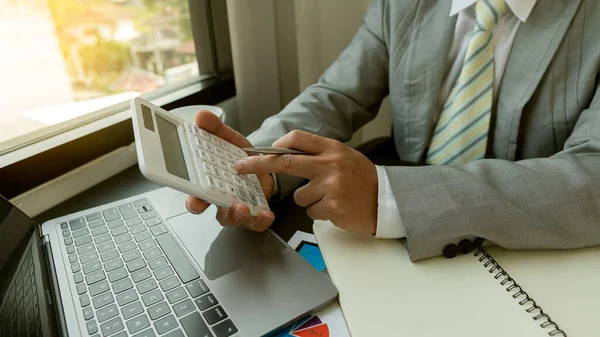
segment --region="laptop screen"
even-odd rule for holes
[[[9,282],[28,242],[35,227],[36,222],[25,214],[6,199],[0,195],[0,302],[3,297]]]

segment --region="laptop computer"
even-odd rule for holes
[[[40,225],[0,196],[0,336],[84,336],[189,337],[260,336],[271,332],[327,304],[337,296],[336,288],[275,234],[270,231],[258,233],[239,228],[221,227],[214,218],[216,211],[213,205],[202,215],[191,215],[184,207],[185,194],[169,188],[163,188],[151,192],[52,220]]]

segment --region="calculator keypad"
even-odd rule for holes
[[[195,154],[194,158],[198,175],[200,179],[200,183],[206,192],[224,202],[231,204],[242,202],[248,206],[252,215],[256,215],[262,210],[268,210],[269,208],[256,175],[240,175],[235,168],[234,163],[239,158],[248,156],[245,152],[236,146],[225,141],[190,123],[186,123],[187,134]]]

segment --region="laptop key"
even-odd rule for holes
[[[98,332],[98,328],[96,322],[93,320],[86,322],[86,326],[88,334],[92,335],[93,334],[97,332]]]
[[[142,294],[143,294],[150,291],[155,289],[158,287],[156,283],[153,279],[149,279],[147,280],[137,284],[136,287],[139,293]]]
[[[95,309],[98,309],[110,304],[114,303],[114,298],[112,294],[113,293],[108,292],[103,294],[102,294],[93,298],[92,299],[92,303]]]
[[[129,241],[118,246],[120,253],[124,253],[133,249],[136,248],[136,244],[132,241]]]
[[[95,246],[92,242],[89,243],[77,248],[77,251],[79,255],[83,255],[93,251],[95,250]]]
[[[159,225],[152,227],[150,227],[150,230],[154,236],[158,236],[168,232],[167,228],[163,224],[159,224]]]
[[[85,217],[88,223],[91,222],[101,219],[102,219],[102,215],[99,213],[95,213]]]
[[[97,220],[99,221],[95,221],[88,224],[90,225],[88,225],[90,229],[94,229],[98,227],[103,226],[105,224],[104,220]]]
[[[84,265],[88,263],[98,259],[99,258],[97,253],[95,251],[84,255],[80,256],[80,262]]]
[[[81,268],[78,262],[71,264],[71,269],[73,274],[74,273],[78,272],[82,269]]]
[[[145,306],[148,307],[155,304],[164,299],[164,298],[162,294],[159,290],[154,290],[142,296],[142,300]]]
[[[162,290],[165,291],[165,292],[175,288],[181,284],[177,278],[178,277],[173,276],[159,282],[159,284]]]
[[[140,254],[139,250],[135,249],[125,253],[122,256],[124,261],[127,262],[137,259],[141,257],[141,252]]]
[[[136,242],[139,243],[152,238],[152,236],[149,231],[144,231],[134,236]]]
[[[128,268],[129,272],[133,272],[147,266],[145,261],[141,259],[137,259],[127,263],[127,270]]]
[[[198,307],[201,311],[203,311],[219,303],[217,299],[210,293],[196,299],[195,302]]]
[[[98,320],[100,323],[105,321],[118,315],[118,312],[116,304],[112,304],[104,308],[98,310],[96,313]]]
[[[168,316],[163,318],[155,322],[154,325],[158,333],[162,335],[163,334],[171,330],[172,330],[178,326],[177,322],[173,316],[174,315],[170,315]]]
[[[146,221],[145,220],[145,224],[149,227],[151,227],[161,223],[161,219],[159,218],[153,218]]]
[[[130,228],[131,234],[135,235],[136,234],[140,233],[146,230],[147,229],[145,225],[141,224],[134,226]]]
[[[134,206],[137,207],[141,207],[145,205],[148,205],[149,203],[148,199],[144,198],[145,199],[140,199],[134,202]]]
[[[184,335],[181,329],[178,329],[173,331],[168,333],[169,334],[164,335],[164,337],[184,337]]]
[[[102,267],[101,261],[97,260],[84,265],[82,266],[84,274],[87,274],[101,269]]]
[[[137,217],[137,213],[133,204],[129,203],[124,205],[118,206],[118,210],[119,210],[123,218],[123,219],[127,220],[132,218]]]
[[[127,291],[118,295],[117,296],[117,303],[121,306],[127,305],[128,304],[138,299],[139,298],[137,294],[134,289],[131,289]]]
[[[157,213],[155,211],[151,211],[149,212],[148,212],[141,214],[142,219],[147,220],[152,218],[157,217]]]
[[[121,259],[114,259],[104,264],[104,267],[107,272],[110,272],[114,270],[124,266],[124,265]]]
[[[161,257],[148,261],[148,264],[152,270],[154,270],[164,266],[168,265],[168,263],[165,257],[161,256]]]
[[[116,282],[112,285],[114,293],[117,294],[130,289],[133,288],[133,284],[129,278],[124,279]]]
[[[73,239],[70,237],[68,237],[64,239],[65,246],[66,244],[67,246],[73,244]]]
[[[232,335],[238,331],[238,330],[235,326],[232,321],[228,319],[228,320],[225,321],[214,326],[213,329],[217,337],[227,337]]]
[[[108,226],[111,230],[116,228],[119,227],[124,226],[125,224],[123,220],[120,219],[115,221],[109,222],[108,221]]]
[[[138,301],[137,301],[122,308],[121,311],[123,315],[123,316],[126,320],[139,314],[144,312],[144,310],[142,304]]]
[[[86,224],[83,218],[80,218],[76,219],[69,221],[69,225],[71,229],[71,231],[73,231],[86,227]]]
[[[111,241],[112,239],[111,235],[108,233],[106,233],[95,237],[94,240],[94,241],[96,244],[97,245]],[[77,242],[77,239],[76,240]]]
[[[144,315],[140,315],[126,322],[127,327],[130,334],[133,334],[138,332],[150,326],[150,322],[145,314]]]
[[[153,240],[147,240],[139,244],[139,246],[140,250],[145,251],[149,249],[153,248],[157,246],[156,242]]]
[[[177,317],[181,317],[195,310],[196,309],[194,305],[191,300],[188,299],[186,300],[178,303],[174,305],[173,306],[173,310],[177,316]]]
[[[99,253],[103,253],[116,247],[114,242],[110,241],[108,242],[106,242],[99,245],[97,247]]]
[[[121,227],[119,227],[111,231],[111,234],[114,236],[112,237],[116,237],[123,234],[127,233],[128,231],[127,227],[123,226]]]
[[[73,231],[72,234],[73,238],[75,238],[82,237],[82,236],[90,234],[88,228],[83,228],[76,231]]]
[[[91,233],[94,237],[97,236],[104,234],[108,232],[108,228],[105,226],[102,226],[95,228],[91,230]]]
[[[119,268],[107,274],[110,281],[111,282],[115,282],[124,278],[128,276],[128,273],[125,268]]]
[[[76,262],[78,258],[76,254],[74,252],[73,254],[69,254],[68,257],[70,263],[74,263]]]
[[[191,283],[185,285],[186,288],[192,297],[195,298],[208,292],[209,290],[204,281],[202,280],[198,280]]]
[[[193,312],[193,313],[180,319],[180,323],[188,336],[203,337],[212,337],[212,334],[204,321],[198,312]]]
[[[85,235],[74,240],[75,246],[77,246],[78,247],[88,243],[92,242],[92,239],[90,235]]]
[[[227,313],[224,310],[221,306],[218,306],[205,312],[203,312],[203,315],[207,322],[211,325],[220,321],[228,317]]]
[[[62,236],[65,237],[69,237],[70,235],[70,231],[68,230],[62,230]]]
[[[83,276],[81,272],[78,272],[73,275],[73,276],[75,283],[79,283],[83,281]]]
[[[123,322],[120,317],[116,317],[104,323],[100,324],[100,328],[104,336],[108,336],[124,329],[124,328]]]
[[[83,307],[90,305],[90,297],[86,294],[79,296],[80,305]]]
[[[85,307],[87,308],[83,308],[82,312],[85,320],[88,320],[94,317],[94,310],[90,307]]]
[[[154,277],[155,275],[156,279],[160,281],[161,280],[174,274],[173,270],[170,266],[166,266],[159,269],[154,272]]]
[[[87,284],[90,285],[94,284],[98,282],[106,279],[106,276],[104,272],[105,271],[99,270],[98,271],[91,273],[85,277],[86,281]]]
[[[142,219],[138,217],[138,218],[133,219],[126,221],[126,225],[129,227],[132,227],[137,225],[143,223]]]
[[[117,245],[119,245],[128,241],[131,241],[132,239],[132,238],[131,234],[127,233],[126,234],[120,235],[116,237],[115,236],[115,241]]]
[[[82,295],[82,294],[86,293],[87,289],[86,285],[84,283],[80,283],[76,285],[76,288],[78,295]]]
[[[111,208],[102,212],[102,214],[107,222],[109,222],[120,218],[120,215],[116,208]]]
[[[155,334],[153,329],[148,329],[132,336],[135,337],[156,337],[156,334]]]
[[[137,271],[131,274],[134,281],[135,282],[137,283],[142,281],[152,276],[148,268],[144,268],[142,269]]]
[[[89,287],[90,293],[91,296],[95,296],[109,290],[109,286],[107,281],[101,281]]]
[[[167,300],[172,304],[177,302],[185,298],[188,296],[186,292],[183,288],[184,287],[179,287],[179,288],[172,290],[167,293],[166,294]]]
[[[165,301],[155,305],[147,309],[147,311],[149,315],[152,320],[155,320],[164,316],[170,313],[172,311],[171,310]]]
[[[120,254],[119,253],[116,249],[112,249],[114,250],[111,250],[101,254],[100,257],[102,261],[103,262],[107,262],[116,258],[119,257]]]
[[[69,228],[67,223],[62,223],[60,224],[61,230],[67,230]]]
[[[171,234],[167,233],[156,237],[158,243],[171,263],[176,272],[181,279],[183,283],[187,283],[200,277],[199,273],[194,268]]]
[[[70,254],[75,252],[75,247],[71,244],[72,245],[68,245],[66,248],[67,253]]]

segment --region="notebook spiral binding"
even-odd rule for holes
[[[548,329],[548,336],[560,336],[567,337],[567,334],[551,319],[549,315],[545,313],[527,293],[489,254],[481,245],[477,245],[474,254],[487,270],[491,274],[495,272],[494,278],[497,280],[501,280],[500,284],[505,287],[507,292],[515,291],[512,297],[517,300],[520,300],[519,305],[526,307],[526,312],[535,316],[531,317],[536,321],[540,321],[541,328]]]

